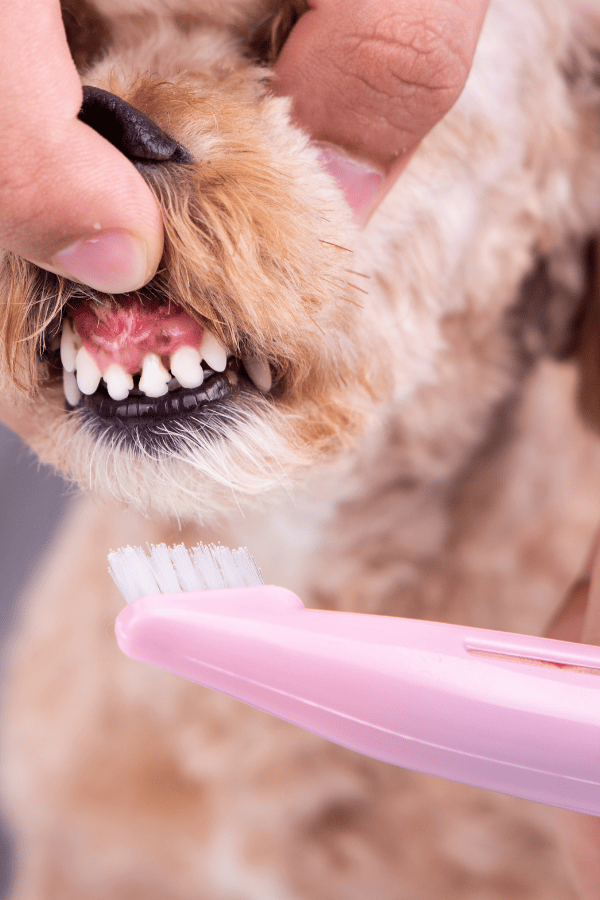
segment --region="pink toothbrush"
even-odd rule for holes
[[[600,816],[600,647],[421,620],[307,609],[290,590],[260,584],[260,574],[248,553],[219,547],[200,547],[188,553],[182,545],[174,548],[158,545],[149,560],[142,551],[129,548],[110,555],[112,574],[129,603],[116,620],[116,635],[120,648],[129,656],[223,692],[356,751],[396,765],[535,801]]]

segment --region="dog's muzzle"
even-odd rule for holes
[[[243,351],[238,359],[212,332],[210,322],[195,319],[171,299],[152,299],[152,291],[142,291],[141,295],[121,295],[111,298],[94,298],[84,291],[78,298],[77,291],[63,309],[61,319],[52,329],[43,358],[56,371],[62,370],[63,389],[68,409],[80,408],[97,422],[136,429],[157,425],[186,415],[208,413],[234,395],[251,390],[268,393],[273,385],[268,361]],[[192,163],[189,152],[168,135],[153,121],[122,99],[102,89],[84,86],[84,101],[79,117],[138,166]]]

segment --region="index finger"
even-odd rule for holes
[[[293,117],[315,140],[336,144],[386,171],[401,157],[411,153],[423,137],[452,106],[462,91],[467,78],[489,0],[313,0],[310,11],[301,17],[289,36],[275,67],[277,93],[293,96]]]

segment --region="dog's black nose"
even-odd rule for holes
[[[125,101],[109,92],[95,87],[83,86],[84,102],[77,117],[95,130],[135,163],[152,162],[165,162],[188,163],[192,161],[188,152],[145,115]]]

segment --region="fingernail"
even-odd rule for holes
[[[320,153],[320,160],[323,166],[335,180],[344,193],[347,202],[352,209],[359,224],[365,223],[372,208],[374,199],[383,181],[383,176],[375,170],[346,156],[340,152],[327,148],[321,148]]]
[[[146,282],[150,274],[147,270],[147,250],[144,242],[130,234],[121,232],[106,232],[85,240],[79,241],[56,255],[50,262],[56,272],[72,280],[79,282],[106,293],[123,293],[141,288]]]

